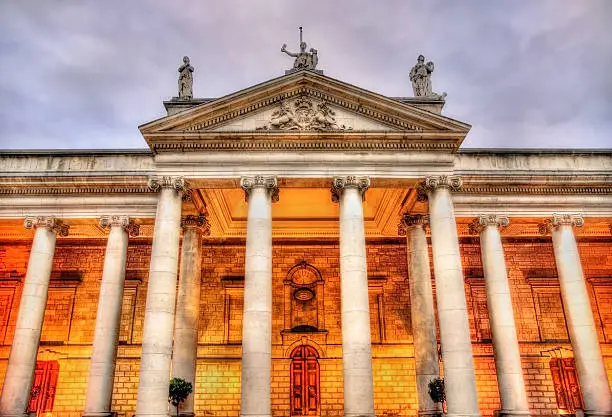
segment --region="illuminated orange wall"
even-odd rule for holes
[[[104,251],[104,241],[81,242],[59,239],[56,253],[39,359],[60,361],[60,372],[53,414],[80,417],[83,409]],[[237,416],[239,412],[241,303],[244,247],[238,244],[205,243],[203,251],[201,312],[196,389],[196,413],[200,415]],[[557,411],[546,351],[560,346],[570,349],[562,311],[551,243],[543,240],[504,241],[530,407],[536,415],[551,415]],[[377,415],[415,415],[416,401],[405,244],[399,241],[368,244],[368,260],[372,322],[374,383]],[[320,313],[325,322],[326,336],[319,334],[313,338],[320,353],[322,415],[342,416],[342,381],[338,246],[331,244],[274,243],[273,358],[272,406],[274,416],[289,416],[289,372],[291,347],[299,344],[301,335],[282,333],[287,319],[285,281],[288,270],[304,260],[320,271],[324,281],[324,307]],[[126,289],[112,409],[122,417],[134,415],[138,376],[139,344],[141,340],[150,248],[150,242],[131,242],[128,257]],[[467,239],[461,243],[481,410],[484,415],[491,415],[499,404],[486,307],[478,242]],[[589,282],[596,325],[611,381],[612,375],[612,259],[611,241],[579,241],[586,278]],[[0,376],[4,371],[13,333],[30,242],[0,243],[0,360]]]

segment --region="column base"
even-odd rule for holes
[[[495,417],[526,417],[531,415],[532,414],[528,411],[524,411],[504,410],[494,410],[493,415]]]
[[[195,417],[195,413],[193,412],[186,412],[180,411],[178,417]],[[175,410],[170,410],[170,415],[171,417],[175,417],[176,415],[176,410],[174,409]],[[174,406],[169,406],[172,408],[174,408]]]
[[[348,414],[346,413],[342,415],[345,417],[375,417],[375,414]]]
[[[585,410],[584,412],[583,410],[583,416],[588,417],[612,417],[612,410],[608,411],[589,411]],[[580,415],[578,413],[579,410],[577,410],[576,415],[576,416]]]
[[[88,412],[82,414],[82,417],[116,417],[118,413],[114,412]]]
[[[452,413],[448,413],[448,412],[443,414],[446,417],[482,417],[482,415],[480,414],[466,414]]]
[[[420,417],[442,417],[443,413],[442,410],[421,410],[417,412],[417,416]]]

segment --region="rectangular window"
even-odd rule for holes
[[[42,342],[66,342],[69,340],[76,288],[77,287],[49,287],[47,306],[45,310],[41,339]]]
[[[242,343],[243,305],[244,307],[244,289],[242,285],[240,286],[225,286],[224,320],[225,326],[225,343],[230,344],[238,344]]]
[[[10,315],[11,314],[14,296],[14,288],[2,288],[0,291],[0,342],[10,344],[10,340],[5,340],[7,334],[7,330],[9,325]]]

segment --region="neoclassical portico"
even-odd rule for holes
[[[543,415],[561,410],[549,352],[561,352],[581,397],[572,398],[591,416],[610,414],[609,366],[612,349],[605,318],[611,266],[591,260],[609,248],[612,199],[611,174],[612,153],[570,153],[470,151],[458,150],[471,126],[442,115],[443,97],[387,98],[308,70],[300,70],[216,100],[183,98],[165,103],[170,115],[140,127],[151,152],[89,155],[0,155],[0,230],[9,242],[0,254],[1,300],[23,281],[21,303],[14,301],[15,329],[5,332],[7,369],[0,401],[0,416],[24,415],[39,380],[47,377],[36,362],[58,362],[59,373],[53,412],[40,407],[35,412],[79,413],[88,417],[119,416],[159,417],[174,413],[167,400],[169,377],[181,377],[194,385],[194,392],[180,408],[180,415],[267,417],[274,415],[313,416],[435,415],[442,410],[428,395],[429,382],[443,376],[446,386],[446,410],[450,416],[506,415],[519,417],[533,413],[539,398],[546,398]],[[68,293],[75,311],[63,340],[39,337],[56,329],[43,321],[46,310],[52,322]],[[18,250],[28,251],[27,272],[19,277]],[[560,325],[551,330],[546,324],[546,305]],[[88,268],[93,259],[100,260],[99,268]]]

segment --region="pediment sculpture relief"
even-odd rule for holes
[[[336,120],[336,114],[325,101],[315,102],[306,96],[302,96],[292,101],[282,101],[279,106],[273,111],[268,122],[261,126],[257,127],[257,130],[299,130],[318,131],[341,130],[352,130],[352,128],[343,124],[338,124]]]

